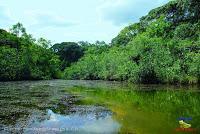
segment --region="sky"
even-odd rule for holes
[[[22,23],[27,30],[27,32],[31,34],[36,38],[42,37],[50,40],[55,43],[67,41],[84,41],[95,42],[96,40],[105,41],[108,43],[126,26],[133,23],[138,22],[140,18],[148,13],[152,9],[163,5],[169,1],[167,0],[0,0],[0,28],[7,30],[14,24],[18,22]]]

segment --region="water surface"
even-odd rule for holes
[[[10,82],[0,82],[0,133],[48,133],[117,133],[160,134],[179,133],[183,133],[176,130],[180,127],[178,121],[181,119],[191,119],[185,121],[192,125],[192,133],[198,133],[200,126],[200,95],[198,86],[188,87],[184,86],[184,87],[160,85],[135,85],[126,83],[102,81],[78,81],[56,80],[52,80],[48,81],[32,81]]]

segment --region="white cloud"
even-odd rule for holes
[[[0,6],[0,22],[1,20],[0,25],[2,27],[8,27],[8,25],[12,24],[13,20],[10,13],[10,10],[4,7],[5,6]]]
[[[75,22],[71,22],[66,19],[65,17],[61,16],[58,15],[50,12],[47,12],[36,10],[33,11],[27,11],[25,14],[25,16],[29,16],[29,20],[31,20],[30,27],[39,28],[50,28],[48,27],[55,28],[53,27],[60,28],[64,28],[75,25],[77,24]]]
[[[131,23],[138,21],[140,17],[141,17],[147,14],[150,10],[168,2],[168,0],[105,0],[101,3],[103,4],[99,6],[97,10],[98,10],[101,20],[105,20],[110,21],[114,24],[116,25],[120,25],[124,24]]]
[[[0,0],[0,28],[6,29],[17,22],[21,22],[27,30],[27,32],[32,34],[36,37],[44,37],[50,39],[54,41],[59,42],[67,40],[71,41],[86,40],[93,42],[96,40],[104,40],[108,42],[114,37],[115,37],[122,28],[129,23],[133,23],[139,20],[140,17],[144,15],[150,10],[161,5],[168,0],[83,0],[61,0],[57,1],[41,0]]]

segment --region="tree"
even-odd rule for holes
[[[18,24],[13,26],[12,30],[10,30],[14,33],[9,33],[4,30],[0,30],[0,79],[1,81],[8,80],[16,80],[43,79],[47,79],[56,78],[60,77],[59,72],[60,74],[59,65],[60,67],[60,62],[59,58],[52,50],[47,48],[47,47],[50,43],[50,41],[48,41],[42,38],[40,38],[38,44],[35,42],[33,37],[29,34],[27,34],[25,29],[22,24],[18,23]]]
[[[18,22],[18,23],[12,26],[12,28],[10,28],[10,32],[14,34],[18,37],[25,36],[27,35],[26,30],[23,26],[23,24]]]
[[[63,70],[67,67],[70,66],[71,63],[78,61],[78,59],[80,59],[83,55],[84,53],[82,47],[77,44],[78,43],[72,42],[65,42],[61,43],[59,45],[59,43],[54,45],[51,47],[55,53],[59,55],[60,57],[61,62],[62,60],[61,69],[62,70]]]
[[[43,38],[39,38],[37,41],[37,44],[41,46],[46,49],[50,47],[51,47],[51,41],[49,40],[47,40]]]

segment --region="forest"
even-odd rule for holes
[[[36,39],[26,32],[26,30],[20,22],[10,28],[9,32],[0,28],[0,81],[31,80],[54,79],[70,79],[93,80],[127,81],[134,83],[146,83],[181,84],[200,84],[200,2],[197,0],[177,0],[169,2],[165,5],[152,10],[145,16],[141,17],[139,22],[130,25],[126,27],[114,38],[110,44],[107,44],[103,41],[97,41],[94,43],[90,43],[86,41],[74,42],[65,42],[52,44],[51,41],[43,38]]]

